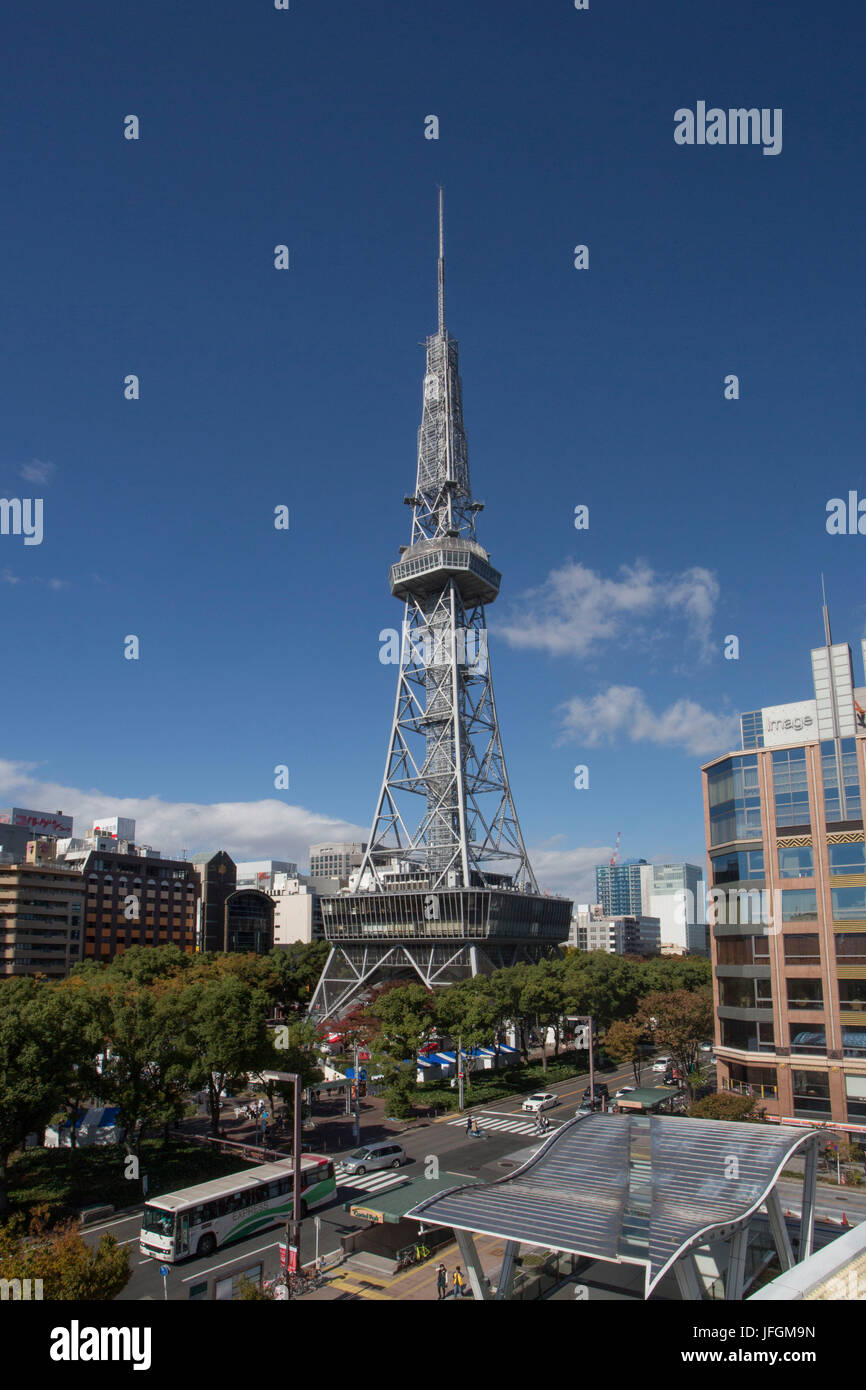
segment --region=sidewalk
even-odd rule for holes
[[[471,1298],[471,1290],[463,1261],[455,1241],[438,1251],[422,1265],[411,1267],[390,1278],[353,1270],[338,1271],[329,1280],[328,1286],[303,1297],[307,1299],[355,1299],[379,1301],[437,1301],[436,1270],[439,1263],[444,1263],[449,1275],[449,1288],[455,1266],[460,1263],[466,1282],[466,1302]],[[504,1253],[504,1243],[492,1237],[476,1236],[475,1242],[485,1275],[495,1284]],[[456,1301],[453,1292],[449,1292],[448,1302]]]

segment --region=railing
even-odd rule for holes
[[[754,1083],[747,1083],[729,1079],[721,1082],[721,1089],[743,1095],[764,1099],[778,1099],[778,1089],[776,1085],[766,1085]]]

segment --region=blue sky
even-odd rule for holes
[[[400,621],[386,573],[408,535],[425,338],[435,327],[435,185],[446,188],[449,328],[459,340],[473,489],[487,503],[478,531],[504,581],[489,615],[491,660],[508,765],[526,840],[543,883],[588,897],[592,870],[622,830],[622,856],[704,859],[699,763],[727,748],[738,711],[811,696],[808,649],[820,641],[819,573],[825,571],[836,639],[857,644],[866,630],[860,538],[826,534],[826,500],[866,486],[863,464],[863,6],[594,0],[586,13],[564,0],[439,0],[434,25],[428,5],[295,0],[285,13],[262,1],[117,6],[99,1],[83,8],[53,3],[7,17],[0,92],[3,189],[1,497],[44,498],[44,543],[0,535],[5,680],[0,684],[0,801],[90,815],[131,812],[156,847],[302,858],[308,841],[369,824],[381,775],[396,672],[378,661],[379,631]],[[697,104],[783,109],[783,150],[676,145],[673,112]],[[122,399],[127,372],[141,376],[141,400]],[[273,269],[275,244],[290,246],[291,270]],[[274,792],[274,765],[289,765],[290,790]],[[273,507],[290,507],[290,531],[273,530]],[[573,269],[575,244],[590,246],[590,270]],[[590,506],[589,531],[573,529],[575,504]],[[140,116],[141,139],[122,138],[127,114]],[[590,767],[590,789],[573,789],[575,764]],[[740,660],[721,657],[728,633],[740,637]],[[140,661],[122,657],[128,633],[140,637]],[[740,400],[723,399],[727,374],[739,375]],[[440,139],[423,138],[429,113],[440,117]]]

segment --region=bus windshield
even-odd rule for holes
[[[152,1234],[170,1237],[174,1234],[174,1214],[151,1206],[146,1206],[142,1217],[142,1230]]]

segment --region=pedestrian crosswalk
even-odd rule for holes
[[[410,1177],[403,1172],[392,1170],[384,1170],[362,1175],[341,1175],[338,1171],[337,1176],[338,1187],[371,1193],[381,1191],[410,1181]]]
[[[536,1119],[527,1115],[525,1119],[499,1112],[489,1112],[483,1111],[475,1115],[480,1129],[486,1132],[510,1132],[527,1135],[534,1135],[538,1133]],[[456,1127],[461,1126],[465,1127],[467,1122],[465,1118],[449,1121],[449,1125]],[[559,1127],[560,1122],[550,1119],[550,1132]]]

